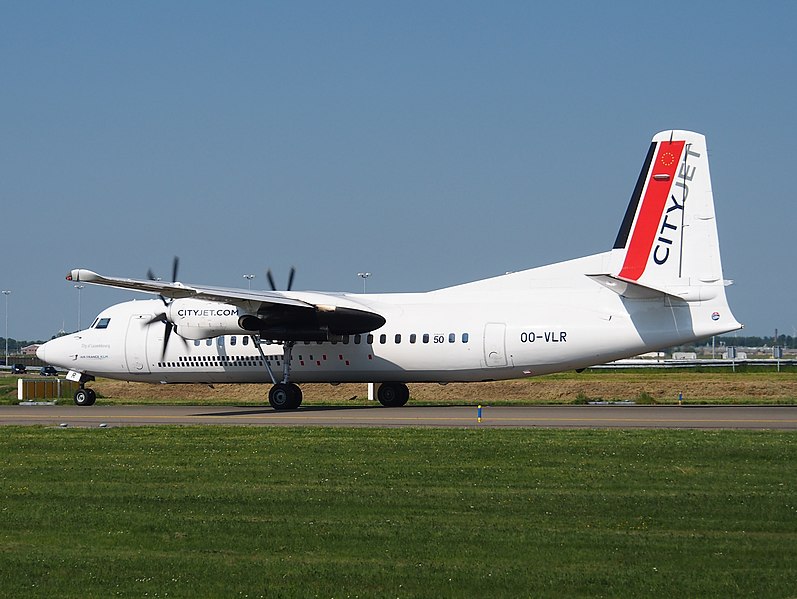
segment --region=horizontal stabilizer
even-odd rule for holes
[[[590,278],[624,298],[638,300],[660,299],[669,298],[689,302],[697,302],[711,300],[724,293],[723,286],[712,284],[697,285],[695,284],[673,285],[660,289],[607,274],[599,274],[595,275],[586,275]]]
[[[624,280],[607,274],[598,274],[596,275],[587,275],[588,277],[621,296],[630,299],[662,299],[667,296],[673,297],[677,297],[663,291],[633,282]]]

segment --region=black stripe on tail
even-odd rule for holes
[[[629,235],[634,219],[651,164],[654,156],[657,143],[652,142],[628,206],[621,226],[614,244],[614,249],[624,249],[628,240]]]

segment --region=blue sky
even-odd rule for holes
[[[764,3],[514,2],[0,2],[0,196],[4,237],[0,287],[9,290],[9,337],[34,339],[77,328],[78,292],[63,279],[70,268],[84,267],[116,276],[143,277],[149,268],[168,278],[173,255],[181,256],[181,281],[245,287],[244,273],[256,273],[252,288],[264,287],[267,267],[282,281],[295,264],[297,289],[362,290],[357,271],[372,271],[368,291],[427,290],[610,249],[653,133],[670,128],[692,129],[707,134],[726,279],[736,280],[728,293],[735,314],[751,334],[796,333],[793,192],[797,42],[793,33],[797,3]],[[88,287],[82,291],[81,319],[84,326],[105,306],[130,298],[129,292]]]

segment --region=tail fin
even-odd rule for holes
[[[610,277],[637,291],[648,289],[679,297],[688,301],[708,299],[724,292],[724,287],[705,136],[687,131],[665,131],[654,136],[614,245]]]

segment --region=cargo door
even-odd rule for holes
[[[488,367],[501,367],[507,365],[507,359],[505,345],[505,339],[506,325],[503,323],[487,323],[485,326],[484,341],[484,348],[485,362]]]

